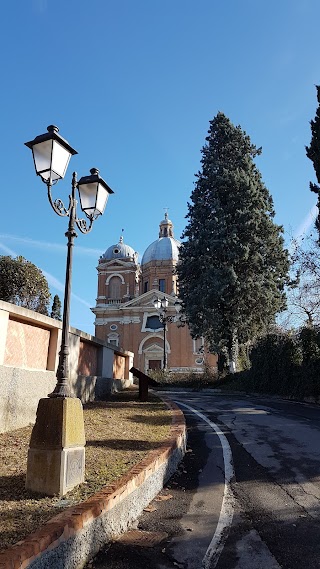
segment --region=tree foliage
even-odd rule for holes
[[[290,396],[296,398],[313,397],[319,400],[320,392],[320,330],[316,327],[306,327],[295,333],[279,331],[260,337],[254,344],[251,350],[250,357],[251,366],[249,370],[236,374],[237,389],[243,389],[252,392],[262,392]]]
[[[55,295],[53,301],[50,317],[56,319],[60,321],[62,320],[61,313],[61,303],[60,299],[58,295]]]
[[[306,153],[308,158],[312,161],[316,176],[318,184],[310,182],[310,190],[317,194],[317,199],[318,215],[316,219],[315,224],[320,239],[320,171],[320,86],[316,86],[317,92],[317,96],[318,106],[314,120],[310,120],[311,130],[311,140],[310,145],[306,147]]]
[[[48,315],[48,306],[51,297],[47,281],[41,270],[32,263],[21,256],[14,258],[10,256],[0,256],[0,299],[10,303],[30,309],[43,314]]]
[[[287,327],[293,328],[305,325],[311,327],[315,325],[320,325],[320,265],[319,246],[316,240],[312,235],[308,235],[299,240],[293,240],[291,245],[292,251],[291,255],[292,271],[294,278],[295,286],[288,290],[288,294]]]
[[[245,343],[263,331],[274,321],[275,315],[285,307],[284,287],[288,280],[289,263],[287,251],[283,248],[282,228],[273,222],[274,212],[272,199],[254,162],[254,158],[261,153],[252,143],[240,126],[235,127],[223,113],[219,113],[210,123],[206,144],[202,149],[201,169],[196,176],[197,180],[188,205],[187,225],[182,237],[186,239],[180,247],[178,272],[179,280],[179,295],[182,299],[191,331],[194,336],[204,335],[210,347],[219,352],[224,346],[231,352],[236,342]]]

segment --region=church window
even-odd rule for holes
[[[111,324],[110,326],[110,330],[114,331],[117,330],[118,326],[115,324]]]
[[[166,292],[165,287],[165,279],[159,279],[159,291],[164,292]]]
[[[110,334],[109,334],[107,339],[108,343],[112,345],[117,346],[119,345],[119,335],[114,333]]]
[[[114,277],[110,278],[109,285],[109,298],[114,299],[120,299],[121,297],[121,281],[120,277]]]
[[[154,316],[147,317],[145,328],[151,330],[157,330],[163,328],[163,326],[160,321],[159,318],[160,317],[156,315],[152,315]]]
[[[202,337],[198,338],[193,340],[193,353],[198,354],[203,354],[204,350],[204,338]]]
[[[144,283],[144,293],[148,292],[149,288],[149,283],[150,282],[146,281]]]

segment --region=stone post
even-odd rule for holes
[[[79,484],[84,482],[85,470],[85,438],[82,403],[78,398],[62,398],[44,398],[39,401],[37,412],[36,422],[33,428],[28,455],[26,486],[28,490],[51,496],[56,495],[62,496]]]

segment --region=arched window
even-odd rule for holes
[[[110,279],[109,284],[109,298],[114,299],[120,299],[121,297],[121,281],[120,277],[116,276],[115,276]]]
[[[118,347],[119,345],[119,335],[115,333],[111,333],[109,334],[108,335],[107,340],[109,344],[113,345]]]
[[[193,353],[196,354],[203,354],[204,350],[204,338],[202,337],[198,338],[193,340]]]

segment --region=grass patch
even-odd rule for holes
[[[42,497],[25,490],[25,481],[27,462],[27,454],[32,428],[27,427],[6,433],[0,434],[0,454],[2,458],[0,466],[0,551],[22,539],[62,510],[85,500],[127,472],[131,467],[140,462],[149,451],[158,447],[168,436],[171,423],[171,413],[157,397],[149,394],[149,401],[144,403],[139,402],[137,389],[130,389],[111,396],[108,401],[91,403],[84,406],[84,418],[86,438],[86,478],[85,482],[62,497]]]

